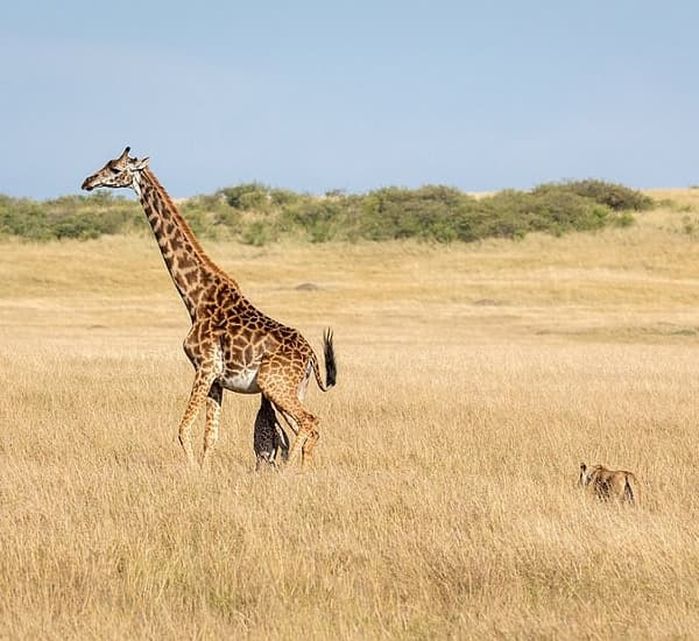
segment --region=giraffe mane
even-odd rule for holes
[[[237,282],[217,265],[213,261],[204,250],[189,224],[180,211],[166,190],[153,172],[149,167],[145,167],[142,172],[158,195],[174,215],[177,223],[185,233],[194,251],[202,261],[209,268],[218,276],[233,284],[237,288]]]

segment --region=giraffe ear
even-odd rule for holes
[[[146,168],[148,165],[150,158],[148,157],[144,157],[144,158],[137,160],[135,166],[134,164],[134,169],[138,170],[142,170]]]

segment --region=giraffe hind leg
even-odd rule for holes
[[[289,418],[299,427],[288,449],[287,462],[291,463],[301,456],[301,464],[310,462],[312,450],[319,437],[317,429],[318,419],[306,409],[294,394],[288,394],[284,395],[273,392],[270,396],[272,401],[286,419]]]
[[[313,448],[318,439],[318,419],[304,407],[299,395],[303,387],[304,380],[307,376],[306,367],[303,362],[290,359],[286,363],[279,359],[275,361],[269,360],[263,363],[258,373],[258,385],[262,392],[285,419],[291,419],[290,423],[296,424],[297,430],[288,451],[288,463],[292,463],[300,456],[302,464],[310,462]]]
[[[307,465],[312,463],[312,459],[313,451],[315,448],[320,437],[318,430],[314,428],[310,432],[306,441],[303,445],[302,450],[302,464]]]
[[[289,439],[284,429],[277,420],[275,427],[275,449],[278,455],[280,454],[282,461],[286,462],[288,459],[290,443],[289,444]]]

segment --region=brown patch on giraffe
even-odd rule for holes
[[[182,255],[178,257],[178,266],[177,264],[178,269],[185,270],[193,269],[197,267],[196,261],[192,258],[186,255]]]

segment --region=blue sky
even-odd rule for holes
[[[526,188],[545,181],[593,176],[641,187],[699,184],[699,35],[699,3],[630,1],[542,2],[352,1],[244,2],[30,2],[3,2],[0,11],[0,118],[1,124],[0,193],[43,198],[78,192],[82,179],[130,144],[135,155],[151,155],[153,168],[174,197],[211,192],[223,186],[251,180],[318,194],[331,189],[362,191],[385,185],[449,184],[467,190]]]

